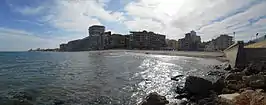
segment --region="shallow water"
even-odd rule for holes
[[[210,66],[219,64],[222,62],[212,59],[208,59],[176,56],[158,55],[134,53],[125,52],[121,51],[122,52],[4,52],[0,53],[0,105],[9,104],[16,99],[18,94],[26,95],[32,98],[27,100],[32,104],[41,105],[53,105],[57,102],[60,102],[65,105],[134,105],[142,99],[146,95],[151,92],[157,92],[162,95],[165,95],[171,102],[178,101],[173,98],[175,94],[174,90],[177,85],[183,85],[185,77],[181,78],[179,82],[171,81],[170,78],[179,74],[190,75],[194,75],[204,77],[209,70],[211,70]],[[215,79],[215,77],[207,77],[210,79]]]

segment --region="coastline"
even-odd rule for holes
[[[222,52],[212,52],[196,51],[174,51],[158,50],[128,50],[118,49],[116,50],[108,50],[92,51],[88,51],[91,52],[103,52],[107,53],[124,52],[134,53],[149,54],[163,55],[176,56],[183,56],[190,57],[207,58],[211,58],[216,59],[223,62],[229,61],[225,58],[225,54]]]
[[[86,51],[71,51],[74,52],[94,52],[109,53],[126,52],[130,53],[134,53],[149,54],[163,55],[176,56],[194,57],[203,58],[210,58],[218,60],[222,62],[227,62],[228,60],[226,58],[224,53],[222,52],[213,52],[197,51],[176,51],[160,50],[134,50],[118,49],[112,49],[110,50],[102,50]],[[28,51],[31,52],[69,52],[67,51]]]

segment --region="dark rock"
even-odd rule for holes
[[[185,90],[177,86],[175,91],[176,93],[181,94],[185,92]]]
[[[213,89],[216,93],[220,94],[222,92],[223,88],[225,88],[224,78],[220,78],[215,82],[213,84]]]
[[[215,99],[214,99],[210,97],[202,99],[201,98],[198,102],[198,105],[215,105],[216,104]]]
[[[187,93],[181,93],[183,94],[179,94],[176,96],[174,97],[177,99],[189,98],[189,94]]]
[[[209,94],[210,89],[214,88],[212,86],[212,82],[202,78],[193,76],[189,76],[186,78],[185,85],[184,89],[190,93],[193,94],[205,96]]]
[[[154,92],[152,93],[150,93],[146,98],[140,105],[165,105],[169,103],[168,99],[167,101],[166,98],[164,96],[160,96],[158,93]]]
[[[216,66],[215,64],[214,69],[221,69],[221,66],[217,65]]]
[[[229,64],[230,65],[226,65],[228,66],[223,69],[228,71],[232,69],[231,65]]]
[[[242,80],[242,77],[246,75],[242,73],[229,73],[229,74],[225,76],[225,81],[230,80]]]
[[[231,94],[236,92],[236,90],[229,89],[227,88],[223,88],[221,93],[226,94]]]
[[[230,89],[237,90],[237,91],[243,88],[247,87],[248,86],[244,83],[246,82],[234,80],[229,80],[224,83],[226,83],[226,87]]]
[[[180,100],[182,101],[178,104],[181,105],[189,105],[189,102],[185,100]]]
[[[208,75],[221,76],[222,76],[226,73],[225,72],[217,71],[210,71],[206,74]]]
[[[266,105],[266,94],[262,92],[252,91],[254,90],[247,90],[243,92],[238,96],[233,99],[234,105]]]
[[[247,90],[254,90],[250,87],[245,87],[247,88],[243,88],[239,90],[239,93],[241,93]]]
[[[177,78],[185,76],[183,75],[178,75],[173,77],[172,76],[171,80],[179,81],[179,79]]]
[[[247,68],[246,68],[242,71],[245,75],[249,75],[248,76],[253,74],[253,72]]]
[[[264,75],[260,75],[256,74],[258,75],[244,76],[243,79],[247,85],[253,88],[265,88],[266,86],[266,82],[265,84],[266,80],[266,76]]]

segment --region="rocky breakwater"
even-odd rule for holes
[[[180,103],[175,103],[181,105],[266,105],[266,63],[261,62],[259,63],[254,63],[244,68],[231,68],[229,65],[225,70],[228,72],[224,73],[213,73],[220,77],[217,81],[212,82],[208,80],[198,77],[192,76],[188,76],[186,79],[185,85],[183,88],[177,87],[176,91],[177,95],[176,98],[181,100]],[[159,104],[154,103],[152,104],[147,104],[143,103],[140,105],[166,105],[169,103],[164,96],[161,96],[156,93],[152,93],[147,97],[153,97],[152,99],[148,98],[143,102],[149,103],[156,102]],[[176,78],[171,80],[177,80]]]

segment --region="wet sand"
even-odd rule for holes
[[[127,52],[136,53],[151,54],[165,55],[178,56],[196,57],[205,58],[213,58],[217,59],[221,61],[227,61],[224,56],[224,53],[222,52],[212,52],[196,51],[162,51],[156,50],[158,51],[154,50],[104,50],[104,52]]]

